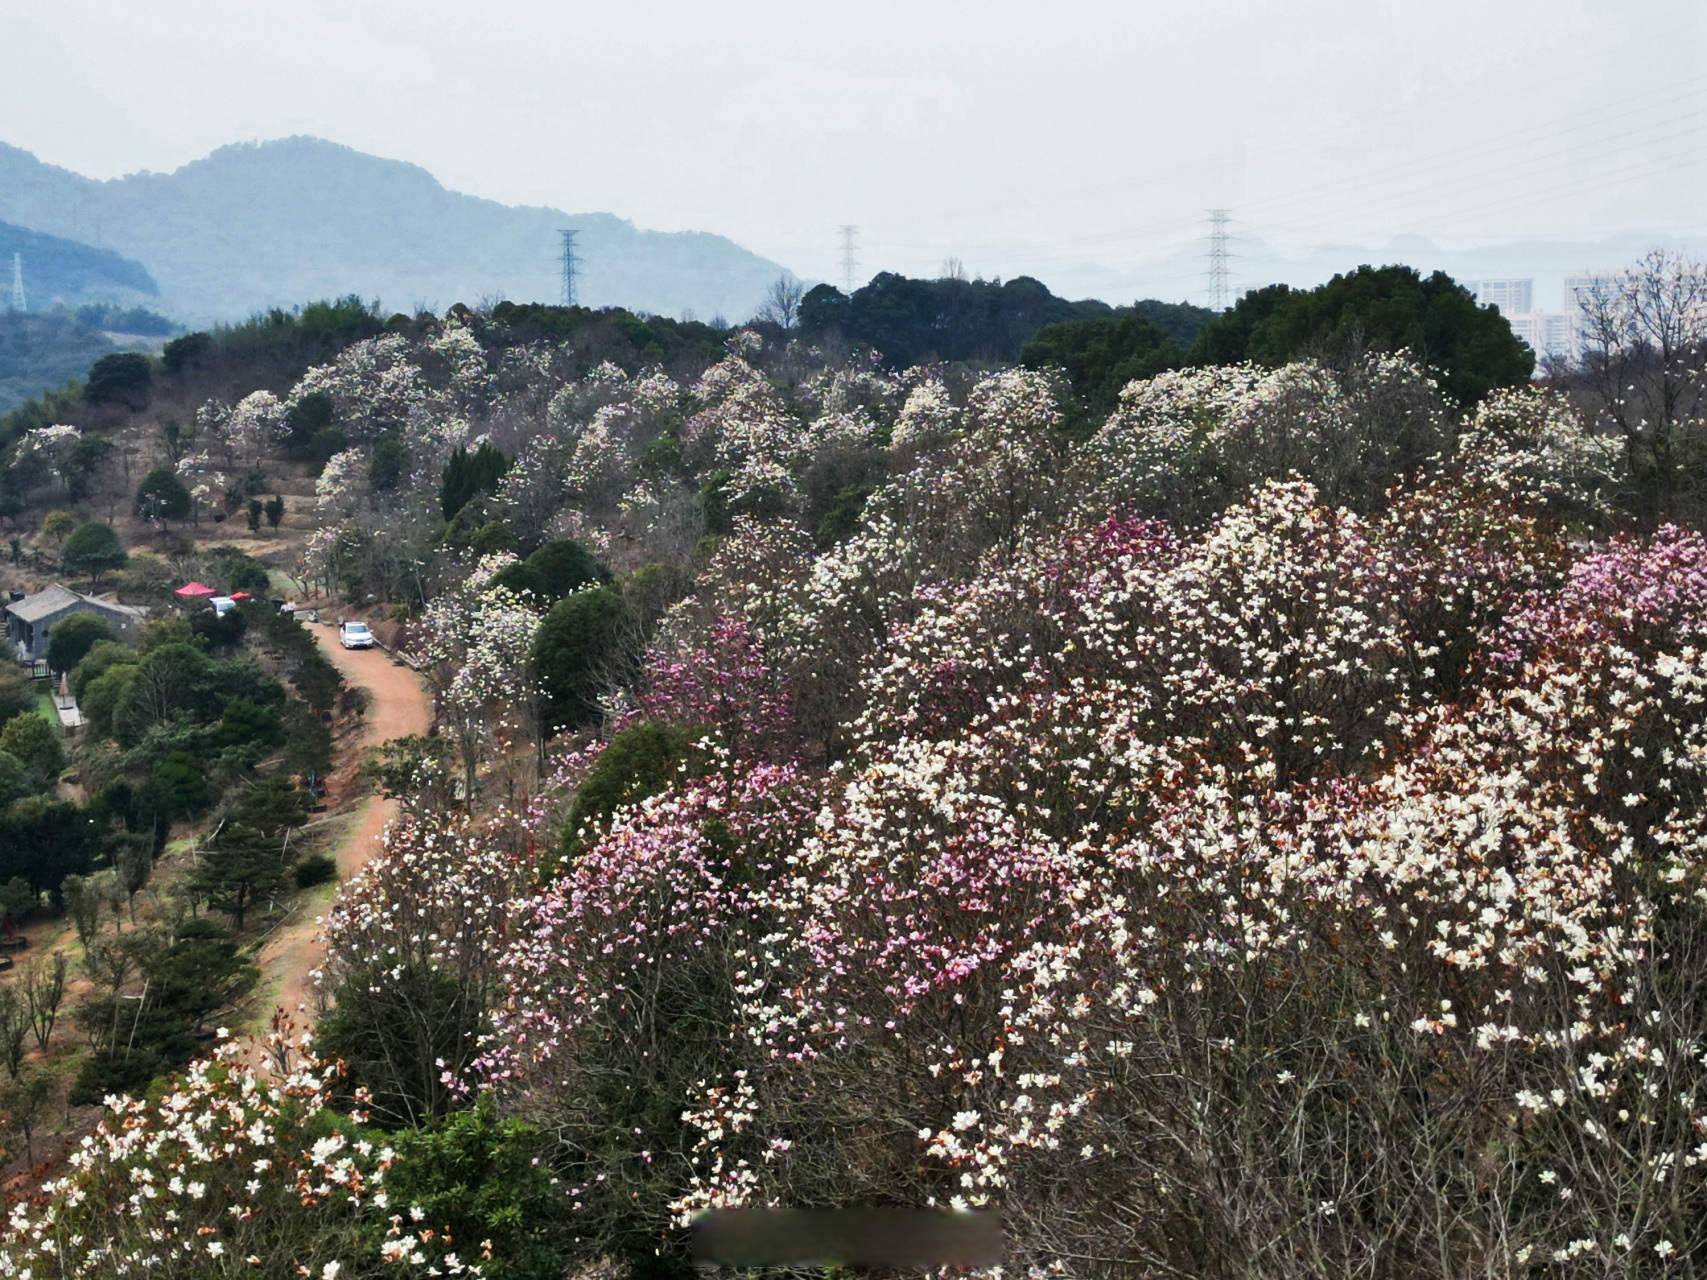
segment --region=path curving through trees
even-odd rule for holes
[[[431,699],[417,675],[378,649],[346,650],[338,642],[335,627],[322,624],[309,627],[321,649],[349,683],[368,689],[371,699],[354,752],[406,735],[426,733],[431,723]],[[256,1030],[264,1030],[275,1009],[281,1008],[304,1029],[312,1016],[313,972],[325,954],[321,920],[302,910],[297,917],[278,929],[266,942],[257,957],[264,987],[270,994]],[[340,885],[350,882],[379,850],[379,839],[397,811],[397,802],[371,795],[362,798],[352,810],[349,828],[334,852],[338,863]]]

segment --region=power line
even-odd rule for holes
[[[856,225],[844,224],[839,228],[841,247],[841,266],[843,282],[843,292],[851,295],[854,290],[855,273],[858,263],[856,252],[858,229]]]
[[[1295,217],[1311,204],[1336,200],[1336,215],[1414,208],[1421,196],[1432,202],[1485,191],[1490,180],[1510,183],[1527,177],[1543,179],[1548,168],[1565,162],[1588,163],[1611,159],[1634,147],[1674,147],[1676,142],[1698,134],[1697,126],[1679,124],[1700,116],[1707,87],[1696,78],[1608,103],[1562,126],[1547,123],[1522,126],[1447,150],[1411,156],[1360,173],[1356,179],[1331,185],[1309,184],[1300,189],[1254,199],[1241,208],[1244,223],[1260,223],[1272,230],[1315,225],[1317,216]],[[1055,238],[1031,248],[1058,251],[1131,246],[1158,235],[1186,235],[1189,221],[1169,216],[1154,223],[1107,232]],[[1255,153],[1271,161],[1299,146],[1293,143]],[[1499,153],[1526,146],[1528,153],[1510,161]],[[1532,191],[1504,204],[1519,205],[1544,194]],[[1637,115],[1664,113],[1634,125],[1619,123]],[[1275,224],[1277,214],[1295,215]]]
[[[1666,112],[1654,125],[1675,125],[1678,116],[1670,109],[1707,93],[1707,86],[1698,75],[1591,107],[1564,124],[1547,121],[1494,133],[1485,132],[1474,142],[1423,155],[1408,155],[1396,162],[1361,171],[1356,187],[1365,186],[1364,179],[1403,178],[1444,166],[1455,171],[1466,161],[1493,152],[1546,142],[1554,136],[1579,135],[1635,115],[1657,111]],[[1147,186],[1173,186],[1201,170],[1201,159],[1194,158],[1163,165],[1144,163],[1130,166]],[[1321,137],[1309,135],[1251,150],[1252,159],[1277,161],[1322,147]],[[987,215],[1033,208],[1034,200],[980,201],[957,210],[950,204],[933,204],[933,211]],[[1084,202],[1102,196],[1123,196],[1131,191],[1133,178],[1129,177],[1061,190]],[[1129,229],[1052,241],[1061,246],[1133,239],[1151,228]],[[1365,124],[1393,124],[1411,117],[1409,107],[1366,118]],[[1300,196],[1312,199],[1321,189],[1311,185],[1305,191],[1273,198],[1290,203]],[[1183,225],[1180,218],[1169,217],[1156,228],[1173,230]],[[1628,138],[1629,128],[1624,128],[1616,136]],[[1256,202],[1267,205],[1275,201],[1258,198]]]
[[[575,241],[579,229],[564,229],[559,231],[562,238],[561,275],[561,294],[562,306],[571,307],[577,305],[577,283],[581,258],[575,253]]]

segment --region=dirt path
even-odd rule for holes
[[[415,673],[377,649],[350,651],[338,644],[335,626],[318,624],[308,627],[325,654],[351,684],[368,688],[372,698],[356,750],[399,737],[426,732],[430,726],[431,700]],[[310,975],[325,954],[320,921],[311,904],[325,899],[313,898],[298,906],[299,917],[276,931],[263,947],[257,959],[271,993],[258,1024],[263,1029],[278,1006],[304,1026],[312,1014],[313,983]],[[347,815],[348,828],[335,851],[341,884],[350,881],[378,851],[378,840],[397,810],[396,802],[370,796],[362,798]]]

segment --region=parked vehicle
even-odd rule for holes
[[[342,620],[339,625],[339,642],[347,649],[365,649],[375,647],[375,638],[365,622],[349,620]]]
[[[209,599],[209,604],[217,617],[222,618],[237,606],[237,602],[234,598],[227,596],[216,596]]]

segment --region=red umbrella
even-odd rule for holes
[[[252,598],[249,593],[239,590],[231,593],[230,598],[236,601],[248,600]]]
[[[173,591],[175,596],[188,599],[199,599],[211,597],[218,594],[216,590],[197,581],[192,581]]]

